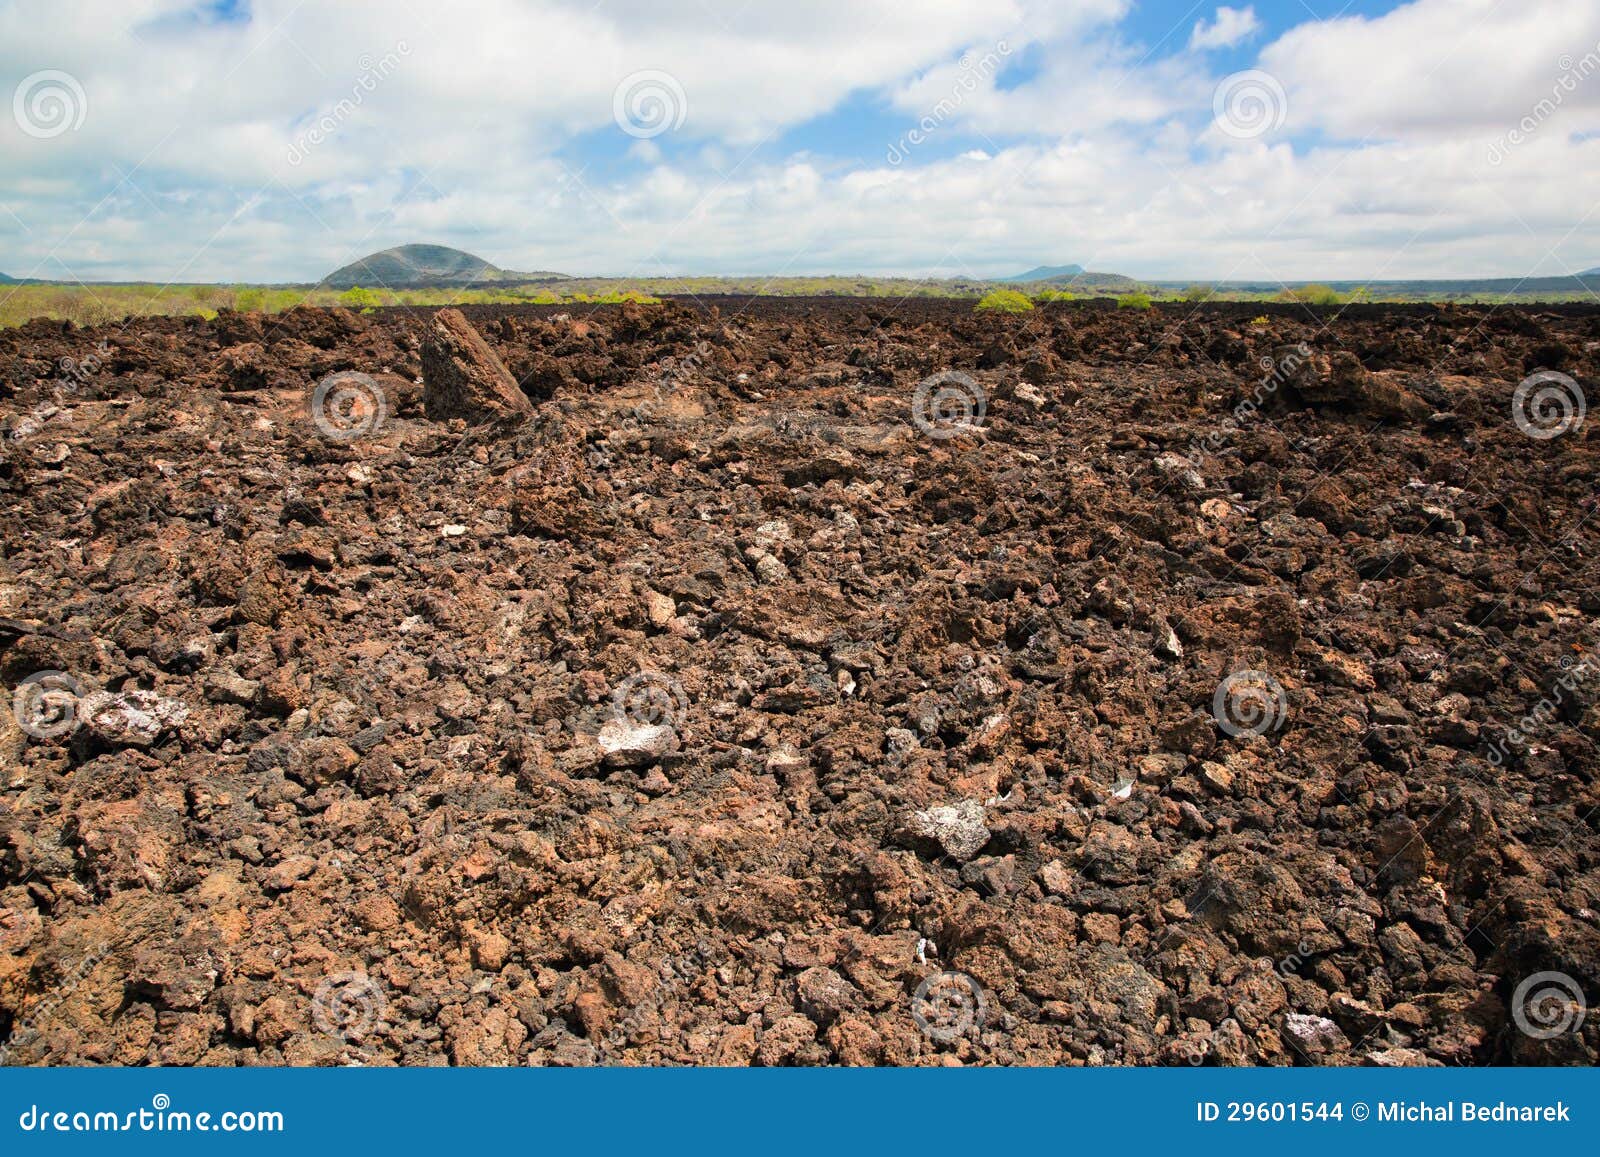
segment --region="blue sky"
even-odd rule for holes
[[[774,162],[800,153],[834,163],[874,163],[884,159],[888,144],[899,141],[918,120],[894,106],[892,85],[855,89],[825,113],[789,127],[759,147],[754,158]],[[1151,64],[1190,57],[1189,43],[1196,24],[1214,20],[1219,4],[1182,2],[1128,4],[1126,16],[1103,29],[1104,40]],[[1260,46],[1278,33],[1319,18],[1378,16],[1401,6],[1398,0],[1270,0],[1266,3],[1234,5],[1236,11],[1249,11],[1260,28],[1243,36],[1236,44],[1207,50],[1210,65],[1223,74],[1253,68]],[[1009,131],[971,131],[958,120],[917,147],[920,162],[952,157],[971,149],[1026,142],[1034,135],[1024,122],[1009,126]],[[591,171],[613,172],[613,167],[640,163],[627,149],[632,140],[609,125],[574,140],[563,154],[575,164],[591,166]],[[1018,89],[1037,79],[1052,55],[1048,43],[1034,43],[1004,56],[994,79],[1000,91]],[[658,142],[664,156],[692,157],[701,142],[689,131],[679,138],[667,137]],[[959,61],[961,53],[955,51],[946,61]]]
[[[614,275],[831,273],[991,275],[1067,261],[1144,277],[1273,279],[1558,274],[1600,264],[1593,189],[1600,177],[1600,6],[1589,0],[1278,0],[1224,5],[1096,0],[828,0],[781,6],[735,0],[464,0],[445,9],[414,0],[319,5],[280,0],[0,3],[0,86],[12,95],[11,117],[0,116],[0,273],[79,279],[308,280],[376,248],[419,240],[462,246],[506,267]]]

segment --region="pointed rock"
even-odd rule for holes
[[[528,418],[535,409],[499,357],[458,310],[449,308],[438,311],[433,320],[431,333],[421,348],[425,412],[430,419],[443,420],[459,417],[474,425],[499,420]]]

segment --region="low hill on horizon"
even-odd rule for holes
[[[989,284],[1044,287],[1072,292],[1079,295],[1091,295],[1100,294],[1119,295],[1140,290],[1141,284],[1138,280],[1117,273],[1089,271],[1077,263],[1057,266],[1039,266],[1018,275],[992,279]]]
[[[1078,263],[1056,266],[1039,266],[1020,274],[997,279],[1004,282],[1024,282],[1047,281],[1065,278],[1074,278],[1084,275],[1087,271]]]
[[[410,289],[446,285],[464,285],[487,282],[563,279],[565,275],[551,272],[523,273],[504,270],[473,254],[448,246],[428,244],[408,244],[370,254],[329,274],[318,284],[333,289],[366,288]]]

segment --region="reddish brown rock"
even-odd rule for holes
[[[457,309],[443,309],[433,317],[430,335],[423,343],[421,353],[425,412],[433,420],[460,418],[474,425],[492,421],[521,420],[531,416],[535,408],[499,357]]]
[[[1588,388],[1600,375],[1600,309],[1352,309],[1317,320],[1270,303],[1143,311],[1055,303],[1022,319],[975,317],[968,302],[756,299],[720,313],[688,305],[464,308],[534,395],[555,392],[528,422],[485,439],[425,421],[397,387],[421,379],[423,342],[465,381],[430,320],[405,310],[141,320],[93,332],[38,322],[0,335],[0,1015],[7,1061],[49,1064],[1589,1064],[1600,1058],[1600,1018],[1575,1019],[1577,995],[1600,993],[1596,651],[1599,441],[1593,421],[1541,441],[1521,429],[1511,406],[1521,376],[1548,363]],[[329,440],[308,416],[303,385],[354,367],[385,385],[390,419],[356,442]],[[916,382],[954,366],[988,393],[983,437],[931,438],[913,419]],[[1274,410],[1236,409],[1274,348],[1312,345],[1327,392]],[[1224,676],[1249,670],[1267,732],[1215,716]],[[64,732],[29,708],[29,678],[71,678]],[[60,406],[51,375],[108,341],[99,375]],[[1421,422],[1398,418],[1375,387],[1389,379],[1429,404]],[[215,373],[225,361],[268,368],[267,389],[236,390]],[[1570,1023],[1546,1039],[1519,1028],[1532,1014]]]

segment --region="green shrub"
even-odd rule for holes
[[[1135,292],[1120,296],[1117,302],[1118,308],[1145,310],[1151,309],[1153,304],[1151,297],[1147,294],[1142,292]]]
[[[979,300],[975,307],[976,311],[993,311],[1011,313],[1019,313],[1031,311],[1034,307],[1033,302],[1024,294],[1016,290],[996,289],[988,292]]]
[[[1191,303],[1200,303],[1210,300],[1216,293],[1215,287],[1201,284],[1192,284],[1184,290],[1182,296],[1184,301]]]
[[[1046,289],[1035,294],[1033,300],[1038,304],[1048,304],[1054,302],[1060,302],[1076,300],[1076,295],[1067,290]]]
[[[625,291],[611,291],[597,295],[578,294],[574,300],[597,304],[622,304],[626,303],[647,304],[660,304],[660,299],[654,296],[633,290]]]
[[[1277,300],[1320,306],[1331,306],[1343,304],[1344,298],[1336,291],[1327,285],[1312,284],[1283,290],[1277,296]]]
[[[376,291],[359,287],[354,287],[340,294],[338,301],[340,305],[348,308],[364,310],[384,304],[382,296]]]

